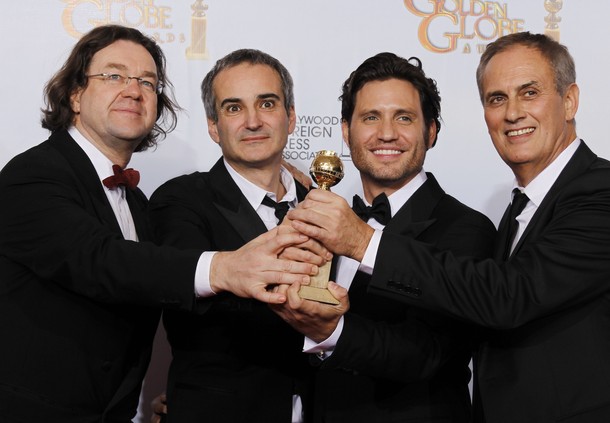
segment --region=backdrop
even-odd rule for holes
[[[0,123],[5,133],[0,144],[0,168],[16,154],[46,139],[49,134],[39,126],[43,85],[63,63],[79,36],[98,25],[116,23],[135,27],[157,39],[168,58],[169,73],[178,101],[186,111],[180,115],[178,127],[153,151],[136,154],[131,164],[141,171],[143,191],[149,196],[159,184],[177,175],[210,168],[220,155],[220,149],[209,139],[199,88],[200,82],[216,60],[234,49],[247,47],[260,49],[278,58],[291,72],[295,82],[297,125],[283,155],[305,172],[316,150],[333,149],[343,156],[346,178],[333,190],[349,198],[360,190],[359,181],[341,137],[339,93],[342,82],[364,59],[381,51],[390,51],[405,57],[419,56],[428,75],[437,81],[441,94],[443,124],[436,147],[428,153],[425,169],[434,172],[444,189],[470,206],[483,212],[497,223],[509,200],[512,174],[496,154],[485,128],[475,80],[475,71],[483,46],[502,35],[518,31],[547,32],[568,46],[576,62],[581,96],[580,109],[577,115],[578,133],[599,156],[610,157],[610,145],[605,139],[605,123],[601,116],[610,93],[606,83],[610,59],[608,51],[610,3],[591,0],[514,0],[498,1],[466,0],[255,0],[4,0],[0,48],[3,63],[0,67]],[[146,380],[139,421],[148,421],[148,402],[163,389],[169,351],[160,332],[151,369]]]

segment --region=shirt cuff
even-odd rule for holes
[[[311,339],[307,337],[304,338],[303,352],[308,353],[316,354],[320,359],[325,359],[329,357],[332,353],[338,341],[343,329],[344,323],[344,318],[342,315],[335,329],[331,335],[325,340],[319,343],[317,343]]]
[[[367,274],[371,275],[373,272],[375,262],[381,239],[382,233],[384,233],[380,230],[375,230],[370,240],[362,260],[359,266],[359,270]]]
[[[197,297],[209,297],[217,294],[211,289],[210,277],[211,263],[212,259],[216,253],[215,251],[207,251],[202,253],[198,261],[195,274],[195,293]]]

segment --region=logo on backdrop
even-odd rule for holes
[[[484,51],[486,45],[499,37],[524,30],[525,19],[510,17],[507,3],[478,0],[438,0],[434,1],[422,0],[404,0],[404,4],[407,10],[417,16],[422,18],[418,30],[418,37],[422,46],[435,53],[449,53],[457,51],[464,53],[470,53],[474,50],[480,53]]]
[[[487,44],[504,35],[524,31],[525,19],[510,17],[507,3],[478,0],[403,0],[407,10],[422,19],[418,29],[418,37],[422,46],[435,53],[447,53],[458,51],[465,53],[471,53],[474,48],[479,54],[483,52]],[[558,14],[563,5],[563,0],[542,0],[545,10],[549,13],[544,17],[545,25],[545,34],[559,42],[560,38],[559,24],[561,19]]]
[[[66,5],[62,14],[62,24],[67,33],[77,39],[94,27],[109,24],[117,24],[137,28],[153,37],[160,44],[180,44],[185,46],[185,54],[188,59],[199,60],[208,59],[208,54],[206,41],[207,31],[207,19],[206,12],[208,7],[203,0],[196,0],[191,5],[190,22],[175,28],[172,19],[173,8],[166,3],[172,4],[167,0],[62,0]],[[190,26],[190,33],[186,34],[178,28],[185,28]]]
[[[313,159],[317,151],[326,149],[336,151],[341,158],[345,159],[349,159],[349,152],[342,140],[340,122],[340,118],[336,116],[306,115],[297,115],[297,119],[295,129],[289,137],[283,153],[284,160],[300,160],[310,163]]]

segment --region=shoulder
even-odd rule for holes
[[[170,179],[157,188],[151,196],[151,202],[157,201],[168,196],[176,196],[183,195],[190,196],[205,193],[208,189],[209,185],[209,173],[205,172],[194,172],[194,173],[183,175]]]
[[[0,172],[0,179],[4,180],[8,179],[26,177],[33,177],[51,174],[60,179],[62,175],[68,175],[70,167],[66,157],[65,157],[47,140],[13,157],[4,167]]]

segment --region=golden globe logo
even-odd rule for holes
[[[160,44],[169,43],[186,43],[188,36],[179,29],[175,29],[171,19],[172,8],[165,5],[156,4],[154,0],[62,0],[66,5],[62,14],[62,23],[67,33],[75,38],[79,38],[94,27],[109,24],[117,24],[139,29],[148,34]],[[207,19],[206,12],[208,7],[203,0],[196,0],[189,6],[192,12],[190,18],[190,42],[185,51],[187,59],[203,60],[208,58],[207,45]],[[178,25],[178,28],[187,28],[187,25]]]
[[[422,18],[418,31],[418,37],[422,46],[435,53],[449,53],[457,50],[459,39],[464,41],[462,49],[462,53],[470,53],[472,49],[471,42],[478,39],[483,42],[473,45],[479,52],[483,51],[487,43],[501,36],[522,31],[525,23],[523,19],[509,19],[508,8],[506,3],[477,0],[442,0],[430,1],[404,0],[404,4],[407,10],[413,14]]]

